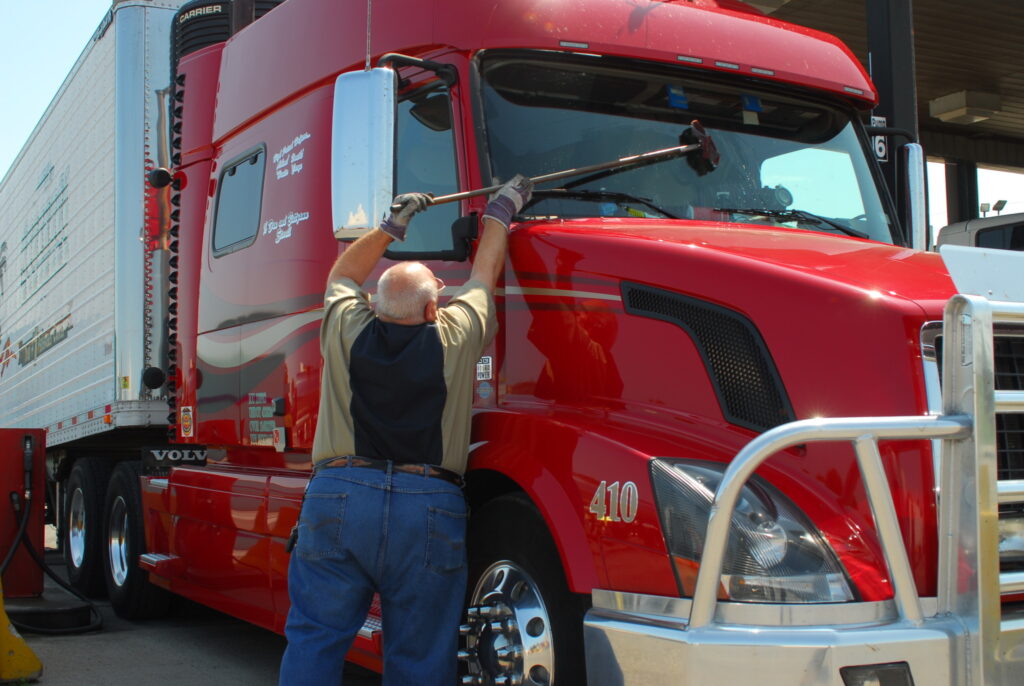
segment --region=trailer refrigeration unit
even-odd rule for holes
[[[1024,376],[1024,309],[1016,254],[980,269],[968,248],[921,253],[923,232],[900,225],[878,171],[863,120],[877,96],[849,49],[830,36],[773,20],[738,1],[558,0],[377,0],[367,4],[329,0],[289,0],[283,3],[188,1],[176,13],[157,2],[117,2],[3,185],[0,424],[45,425],[65,551],[76,584],[94,591],[101,582],[122,616],[152,616],[176,593],[280,632],[288,609],[286,542],[308,479],[322,368],[318,340],[324,280],[339,250],[383,213],[393,193],[417,190],[441,196],[491,185],[518,173],[534,176],[682,145],[698,145],[686,159],[657,156],[540,185],[511,230],[508,262],[496,298],[501,333],[477,364],[472,451],[468,474],[470,578],[460,660],[463,684],[741,684],[1017,684],[1024,680],[1024,450],[1020,417]],[[387,258],[424,260],[449,285],[467,279],[483,196],[429,208]],[[379,669],[385,628],[374,606],[348,657]],[[921,148],[909,145],[911,204],[922,227]],[[700,127],[718,147],[715,165]]]

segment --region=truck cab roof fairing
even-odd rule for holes
[[[826,34],[748,13],[640,0],[490,0],[468,4],[459,0],[428,0],[398,9],[398,0],[378,0],[373,4],[372,51],[376,57],[387,52],[449,47],[462,51],[513,47],[619,55],[680,64],[805,86],[834,93],[869,108],[877,97],[862,66],[843,43]],[[218,140],[264,111],[346,69],[357,68],[365,61],[366,33],[365,9],[332,0],[290,0],[228,41],[221,75],[218,117],[214,134]],[[385,17],[402,14],[404,21],[387,23]],[[292,44],[282,42],[280,36],[291,36]]]

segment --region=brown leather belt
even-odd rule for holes
[[[315,468],[358,467],[369,468],[381,471],[392,471],[420,475],[425,477],[438,478],[453,484],[461,488],[465,485],[462,476],[452,471],[433,465],[417,463],[401,463],[388,460],[351,456],[339,456],[319,463]]]

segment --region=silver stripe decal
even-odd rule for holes
[[[206,364],[220,368],[229,368],[242,366],[275,349],[285,338],[301,328],[313,322],[321,320],[323,316],[323,307],[286,317],[267,328],[239,341],[215,341],[208,335],[199,335],[197,342],[197,357]],[[242,348],[246,349],[243,357]]]
[[[503,289],[496,289],[495,295],[528,295],[558,297],[566,297],[584,299],[598,299],[619,302],[623,299],[617,294],[611,294],[571,290],[539,288],[507,287]]]

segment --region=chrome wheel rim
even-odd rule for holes
[[[464,649],[459,651],[459,658],[466,663],[468,674],[461,679],[466,685],[525,686],[549,686],[554,683],[554,652],[550,618],[537,584],[523,568],[511,561],[504,560],[492,564],[481,576],[471,597],[464,624],[460,628]]]
[[[112,581],[118,586],[123,586],[128,574],[127,531],[128,526],[127,507],[123,497],[118,496],[113,503],[110,516],[108,548]]]
[[[67,534],[71,563],[77,568],[81,568],[84,560],[86,547],[86,528],[85,499],[82,491],[79,487],[72,494],[69,510],[68,530]]]

